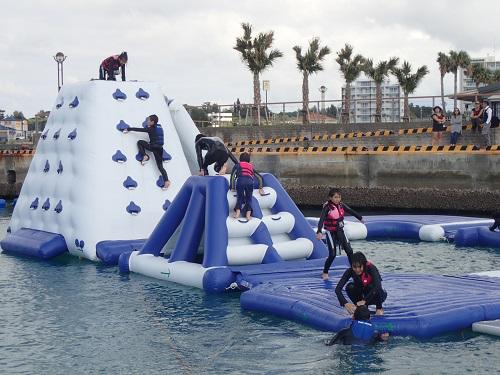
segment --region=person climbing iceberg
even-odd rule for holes
[[[221,139],[217,137],[209,137],[203,134],[198,134],[195,138],[195,146],[198,164],[199,166],[199,175],[204,176],[208,175],[208,166],[215,163],[214,170],[220,175],[225,175],[227,168],[227,160],[230,158],[236,165],[238,161],[227,148]],[[202,153],[203,149],[207,151],[203,159]]]
[[[102,61],[99,68],[99,80],[109,80],[116,81],[116,76],[121,69],[121,75],[122,81],[126,81],[125,72],[125,66],[128,61],[128,57],[127,52],[123,52],[119,55],[114,55],[109,57]]]

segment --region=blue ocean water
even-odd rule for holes
[[[497,374],[500,367],[500,339],[474,333],[468,330],[424,341],[403,337],[392,338],[389,343],[370,348],[326,347],[323,342],[332,335],[296,323],[261,314],[240,310],[239,294],[207,295],[202,291],[136,275],[121,276],[115,267],[106,267],[69,256],[46,262],[0,254],[0,374],[223,374],[359,374],[372,373],[395,374]],[[385,272],[394,271],[446,274],[459,274],[485,270],[500,269],[500,253],[492,249],[456,249],[452,244],[440,243],[371,242],[353,241],[353,249],[363,251]],[[11,212],[0,210],[0,239],[5,235]]]

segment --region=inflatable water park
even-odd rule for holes
[[[262,312],[299,322],[326,331],[337,331],[348,326],[351,318],[335,297],[335,282],[349,265],[345,256],[338,256],[332,266],[329,280],[323,281],[320,276],[328,251],[324,242],[316,238],[317,218],[305,218],[277,179],[269,173],[263,173],[263,195],[255,184],[252,201],[253,215],[251,220],[232,217],[237,194],[230,189],[229,175],[219,175],[211,168],[208,176],[197,176],[199,169],[194,143],[198,130],[184,107],[175,100],[167,99],[157,83],[133,81],[93,81],[64,85],[58,94],[15,207],[6,238],[1,241],[2,252],[44,260],[67,254],[118,268],[121,273],[135,273],[204,290],[208,293],[239,292],[242,309]],[[479,332],[498,333],[500,314],[500,271],[494,270],[465,275],[440,275],[388,273],[381,271],[388,297],[384,305],[385,315],[372,317],[373,324],[390,334],[425,338],[472,327]],[[500,232],[491,232],[488,228],[494,221],[489,219],[438,215],[373,215],[364,217],[363,223],[347,218],[345,231],[349,240],[396,239],[415,241],[454,241],[457,246],[477,246],[500,247]],[[164,190],[164,181],[153,160],[143,166],[137,147],[137,140],[148,140],[145,133],[128,134],[126,129],[147,125],[146,117],[156,113],[165,135],[163,162],[172,185]]]

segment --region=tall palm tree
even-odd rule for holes
[[[450,60],[449,56],[444,53],[440,52],[439,51],[437,61],[439,65],[440,74],[441,94],[443,113],[446,113],[444,95],[444,76],[448,73],[450,72]]]
[[[449,54],[450,65],[449,67],[454,76],[454,105],[453,109],[457,107],[457,77],[458,69],[461,68],[465,69],[471,64],[469,55],[464,51],[450,51]]]
[[[353,48],[350,44],[345,44],[344,48],[337,52],[336,62],[340,65],[340,70],[343,75],[346,82],[344,106],[344,112],[342,115],[342,119],[343,123],[348,124],[349,122],[351,87],[351,83],[357,79],[362,71],[365,63],[365,58],[359,54],[353,55]]]
[[[373,66],[373,62],[371,59],[367,59],[365,64],[364,69],[365,74],[375,82],[376,86],[376,105],[375,122],[381,122],[382,104],[382,85],[383,81],[387,78],[389,73],[396,67],[399,61],[399,58],[393,57],[386,61],[380,61],[377,65]]]
[[[260,75],[263,71],[272,66],[276,59],[283,56],[282,52],[277,49],[271,49],[274,39],[274,32],[270,31],[266,33],[260,33],[254,38],[252,38],[252,26],[248,23],[242,23],[243,32],[243,36],[236,39],[236,45],[234,49],[241,53],[242,62],[246,65],[253,75],[254,103],[257,113],[258,126],[260,123],[260,105],[261,101],[260,90]]]
[[[482,84],[486,84],[492,82],[493,75],[490,70],[479,64],[472,64],[467,68],[466,75],[473,79],[476,86],[477,93],[479,93],[479,86]],[[475,97],[475,101],[477,101],[478,94]]]
[[[401,68],[397,67],[392,70],[393,75],[395,76],[404,93],[404,115],[403,120],[408,123],[409,119],[409,112],[408,95],[414,92],[421,81],[426,74],[430,73],[426,65],[419,67],[415,73],[412,73],[412,68],[409,62],[404,61]]]
[[[303,77],[302,87],[303,107],[303,124],[309,124],[309,84],[308,80],[310,74],[323,70],[323,67],[321,63],[327,55],[331,52],[328,46],[320,47],[320,42],[319,38],[315,38],[310,41],[308,49],[304,55],[302,55],[302,48],[299,46],[294,46],[293,49],[296,53],[297,67],[302,73]]]

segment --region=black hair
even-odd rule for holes
[[[358,306],[354,312],[354,317],[353,315],[354,320],[362,321],[366,321],[370,320],[370,312],[367,306],[365,305],[360,305],[362,306]]]
[[[434,113],[437,107],[441,112],[443,112],[442,108],[440,106],[437,106],[433,107],[433,111]]]
[[[240,153],[239,160],[245,162],[250,162],[250,154],[246,152],[243,152],[241,155]]]
[[[123,51],[119,56],[119,58],[121,58],[126,61],[125,62],[126,64],[128,61],[128,55],[126,51]]]
[[[157,124],[159,120],[157,115],[153,114],[149,116],[149,119],[154,122],[155,126]]]
[[[332,188],[329,190],[328,197],[332,197],[336,194],[337,194],[341,195],[341,191],[339,189],[335,188]]]
[[[489,105],[489,101],[485,99],[481,102],[484,103],[487,105]]]
[[[204,137],[205,137],[207,136],[201,133],[199,134],[197,134],[195,138],[195,143],[199,141],[197,140],[199,140]]]
[[[367,259],[365,255],[361,252],[355,252],[351,257],[351,265],[358,264],[363,266],[363,271],[365,271],[366,267]]]
[[[461,115],[461,112],[459,108],[457,107],[456,107],[453,112],[455,112],[455,110],[458,110],[458,115]]]

